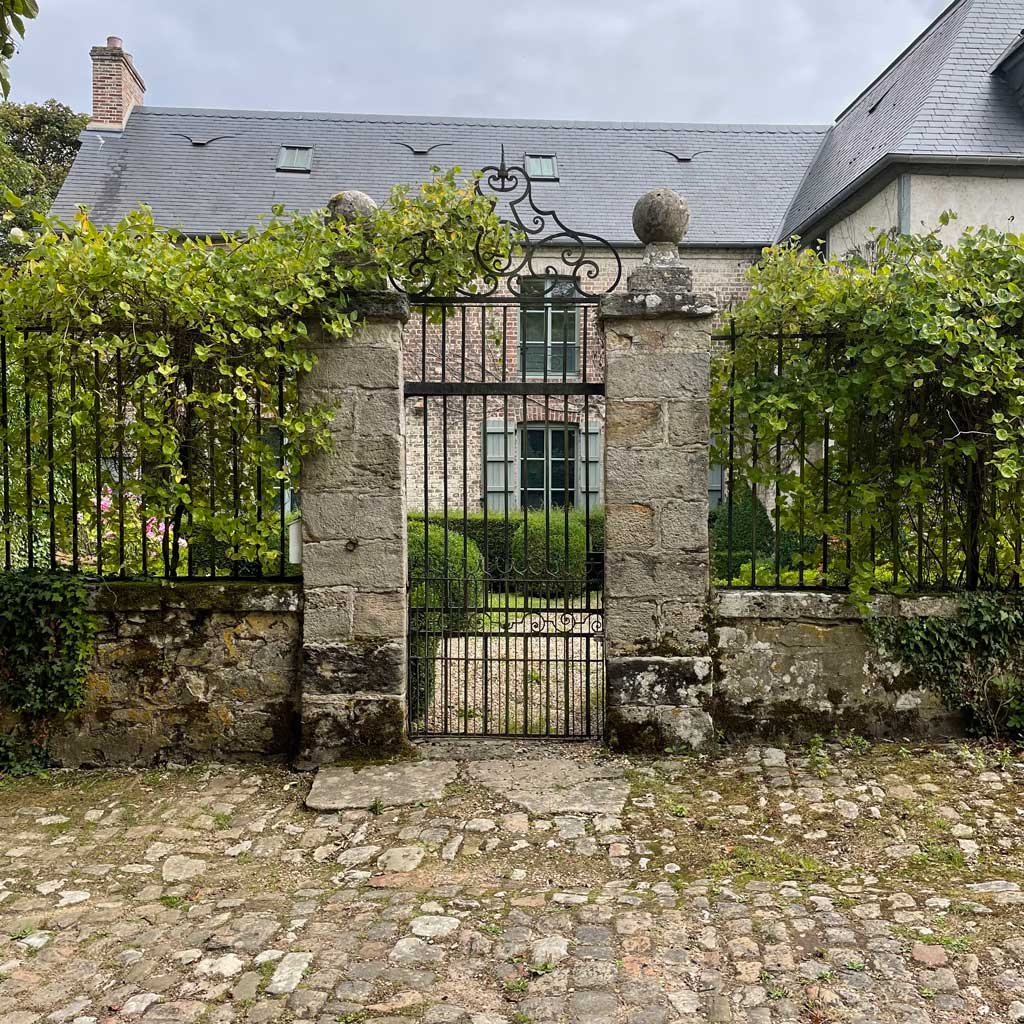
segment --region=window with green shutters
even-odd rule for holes
[[[486,507],[492,513],[503,514],[524,508],[566,507],[598,509],[602,503],[603,432],[599,421],[582,424],[554,422],[506,422],[500,419],[488,419],[483,443]]]
[[[573,507],[576,503],[577,469],[577,427],[572,423],[527,423],[522,428],[521,451],[522,455],[521,484],[521,507],[533,509]]]
[[[579,356],[579,340],[578,305],[572,304],[578,294],[572,280],[550,277],[524,279],[522,286],[523,304],[520,308],[519,324],[520,342],[520,373],[528,377],[545,377],[552,379],[573,378],[578,374]]]

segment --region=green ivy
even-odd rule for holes
[[[33,569],[0,574],[0,709],[17,716],[19,728],[7,735],[0,756],[0,774],[39,760],[38,746],[44,744],[50,723],[80,709],[85,702],[87,673],[94,647],[95,623],[88,607],[88,593],[81,579],[71,574]]]
[[[898,658],[915,682],[937,693],[949,709],[963,714],[971,731],[999,739],[1024,735],[1024,598],[973,594],[964,597],[956,617],[883,617],[865,620],[869,635],[882,652]]]

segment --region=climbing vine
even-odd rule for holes
[[[883,617],[865,620],[872,641],[886,654],[897,657],[915,681],[939,694],[947,708],[964,714],[971,731],[999,739],[1024,736],[1024,598],[971,593],[962,600],[957,616]]]
[[[0,537],[27,561],[29,542],[38,560],[55,558],[130,576],[144,571],[148,560],[162,559],[170,576],[180,573],[191,538],[203,538],[204,552],[188,551],[201,569],[210,550],[271,572],[280,567],[280,514],[285,490],[297,489],[301,457],[330,445],[331,405],[310,395],[300,404],[296,379],[316,362],[312,333],[343,342],[358,325],[351,294],[384,287],[388,279],[415,290],[427,266],[440,295],[471,287],[484,265],[508,256],[515,239],[471,178],[435,169],[435,177],[417,190],[397,186],[384,206],[347,224],[324,214],[290,215],[280,207],[243,235],[194,239],[158,225],[147,207],[131,213],[114,225],[99,228],[83,210],[73,224],[45,223],[37,233],[11,232],[26,248],[17,267],[0,268],[0,331],[4,331],[8,385],[5,448],[9,478],[29,485],[12,489]]]
[[[826,583],[849,587],[862,604],[872,590],[906,591],[923,587],[989,589],[1010,586],[1024,574],[1020,528],[1024,474],[1024,237],[983,227],[965,231],[955,246],[944,245],[936,234],[879,236],[867,257],[827,258],[794,242],[769,249],[751,274],[752,294],[734,311],[739,344],[718,361],[713,390],[713,427],[719,461],[728,462],[730,426],[734,444],[733,474],[765,495],[777,491],[780,526],[818,540],[817,553],[801,554],[808,571],[822,568]],[[824,573],[823,548],[833,554]]]

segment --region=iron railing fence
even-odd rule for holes
[[[0,557],[4,571],[35,567],[66,570],[101,579],[157,578],[201,580],[297,578],[302,570],[290,560],[289,531],[299,503],[288,482],[288,456],[279,426],[297,397],[296,375],[280,369],[272,387],[237,382],[233,401],[222,415],[195,400],[203,369],[195,362],[178,365],[162,386],[161,345],[147,347],[91,344],[89,337],[77,336],[75,344],[61,344],[52,324],[18,328],[0,322]],[[135,323],[124,330],[164,337],[171,352],[195,342],[158,325]],[[166,433],[152,429],[172,418],[177,442],[168,450]],[[147,390],[132,385],[158,381],[150,407],[138,397]],[[49,349],[47,358],[32,358],[37,350]],[[61,357],[51,358],[56,345]]]
[[[713,472],[721,472],[722,500],[711,516],[712,576],[717,587],[746,588],[848,590],[853,582],[880,592],[932,592],[966,590],[1016,590],[1020,586],[1024,524],[1024,496],[1020,482],[1003,480],[990,466],[995,437],[978,437],[967,454],[954,452],[938,434],[910,438],[925,410],[918,400],[882,408],[865,398],[841,415],[816,395],[812,379],[780,431],[762,430],[769,417],[749,415],[751,394],[767,404],[786,389],[773,387],[788,371],[787,354],[803,344],[819,347],[818,374],[842,374],[851,368],[844,364],[845,338],[831,334],[796,333],[754,338],[740,334],[733,320],[714,336],[711,432]],[[744,344],[757,344],[761,359],[736,360]],[[924,477],[913,471],[932,466]]]

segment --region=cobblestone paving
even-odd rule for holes
[[[284,1021],[491,1024],[561,1021],[667,1024],[671,1022],[892,1022],[1024,1020],[1024,766],[1019,755],[997,757],[978,748],[907,749],[850,745],[815,750],[731,749],[712,759],[626,760],[589,748],[512,747],[509,757],[560,760],[569,779],[588,761],[618,813],[537,814],[510,800],[482,762],[460,760],[441,800],[417,805],[326,813],[304,809],[310,779],[277,769],[215,766],[131,773],[69,773],[0,787],[0,1024],[175,1024]],[[558,771],[558,763],[513,778],[514,785]]]

